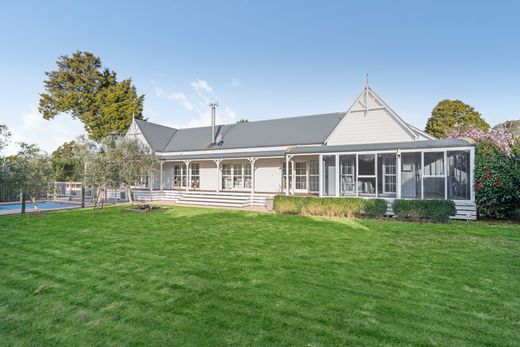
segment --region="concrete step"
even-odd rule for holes
[[[233,203],[237,203],[241,204],[243,203],[250,202],[250,199],[238,198],[225,198],[213,197],[191,196],[189,197],[183,196],[178,199],[178,201],[183,201],[204,202],[220,202]]]
[[[204,201],[206,202],[198,201],[193,201],[179,200],[175,203],[181,205],[203,206],[211,206],[232,207],[241,208],[251,205],[248,203],[231,203],[219,201],[219,202]]]

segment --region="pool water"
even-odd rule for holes
[[[41,210],[60,209],[71,208],[80,206],[80,204],[72,203],[59,202],[49,201],[43,202],[36,202],[36,206]],[[5,210],[14,211],[21,211],[21,203],[11,203],[7,204],[0,204],[0,211],[7,211]],[[36,210],[34,207],[32,202],[26,202],[26,211],[32,211]]]

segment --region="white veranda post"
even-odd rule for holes
[[[289,195],[290,190],[289,185],[289,166],[292,156],[293,155],[288,155],[286,156],[285,177],[286,177],[285,182],[285,187],[286,195]]]
[[[255,163],[257,159],[258,158],[251,157],[253,158],[249,158],[249,160],[251,167],[251,207],[253,204],[254,193],[255,187]]]
[[[185,190],[188,191],[191,183],[191,174],[190,165],[191,161],[189,160],[184,160],[185,165],[186,169],[185,176],[186,177],[185,180],[186,185],[185,186]]]
[[[160,183],[159,181],[160,186],[159,188],[162,193],[163,189],[163,167],[164,161],[161,160],[160,163]]]
[[[220,174],[220,164],[222,161],[221,159],[218,159],[214,160],[215,164],[216,164],[217,178],[217,187],[216,189],[217,193],[220,192],[221,181]]]

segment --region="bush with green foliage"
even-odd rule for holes
[[[450,200],[410,200],[396,199],[393,204],[393,210],[395,214],[399,219],[416,221],[427,220],[438,223],[444,223],[449,221],[449,217],[456,215],[456,210],[454,202]]]
[[[489,218],[506,218],[511,216],[520,203],[520,165],[511,157],[506,154],[490,142],[480,142],[476,148],[475,175],[475,195],[479,216]]]
[[[298,214],[312,216],[344,217],[348,218],[363,217],[379,218],[385,215],[387,208],[386,200],[380,199],[344,198],[328,198],[306,197],[299,197],[279,195],[274,198],[274,210],[280,214]]]

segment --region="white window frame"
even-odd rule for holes
[[[385,159],[388,159],[389,155],[382,154],[380,153],[382,161],[382,176],[383,180],[382,185],[383,194],[397,194],[397,158],[395,155],[393,156],[394,162],[394,174],[390,174],[386,173],[387,165],[385,165]],[[393,184],[395,186],[395,190],[393,191],[388,191],[386,190],[387,178],[390,178],[388,177],[393,177],[395,178]]]
[[[357,156],[355,155],[339,155],[340,177],[340,195],[343,196],[348,196],[355,195],[356,193],[357,179],[356,175],[357,169]],[[351,174],[344,174],[343,171],[344,167],[342,163],[344,159],[341,157],[350,157],[346,159],[348,159],[353,161],[353,165],[349,166],[353,169]],[[345,177],[351,177],[352,179],[352,190],[350,191],[343,191],[343,185],[342,185],[344,176]]]

